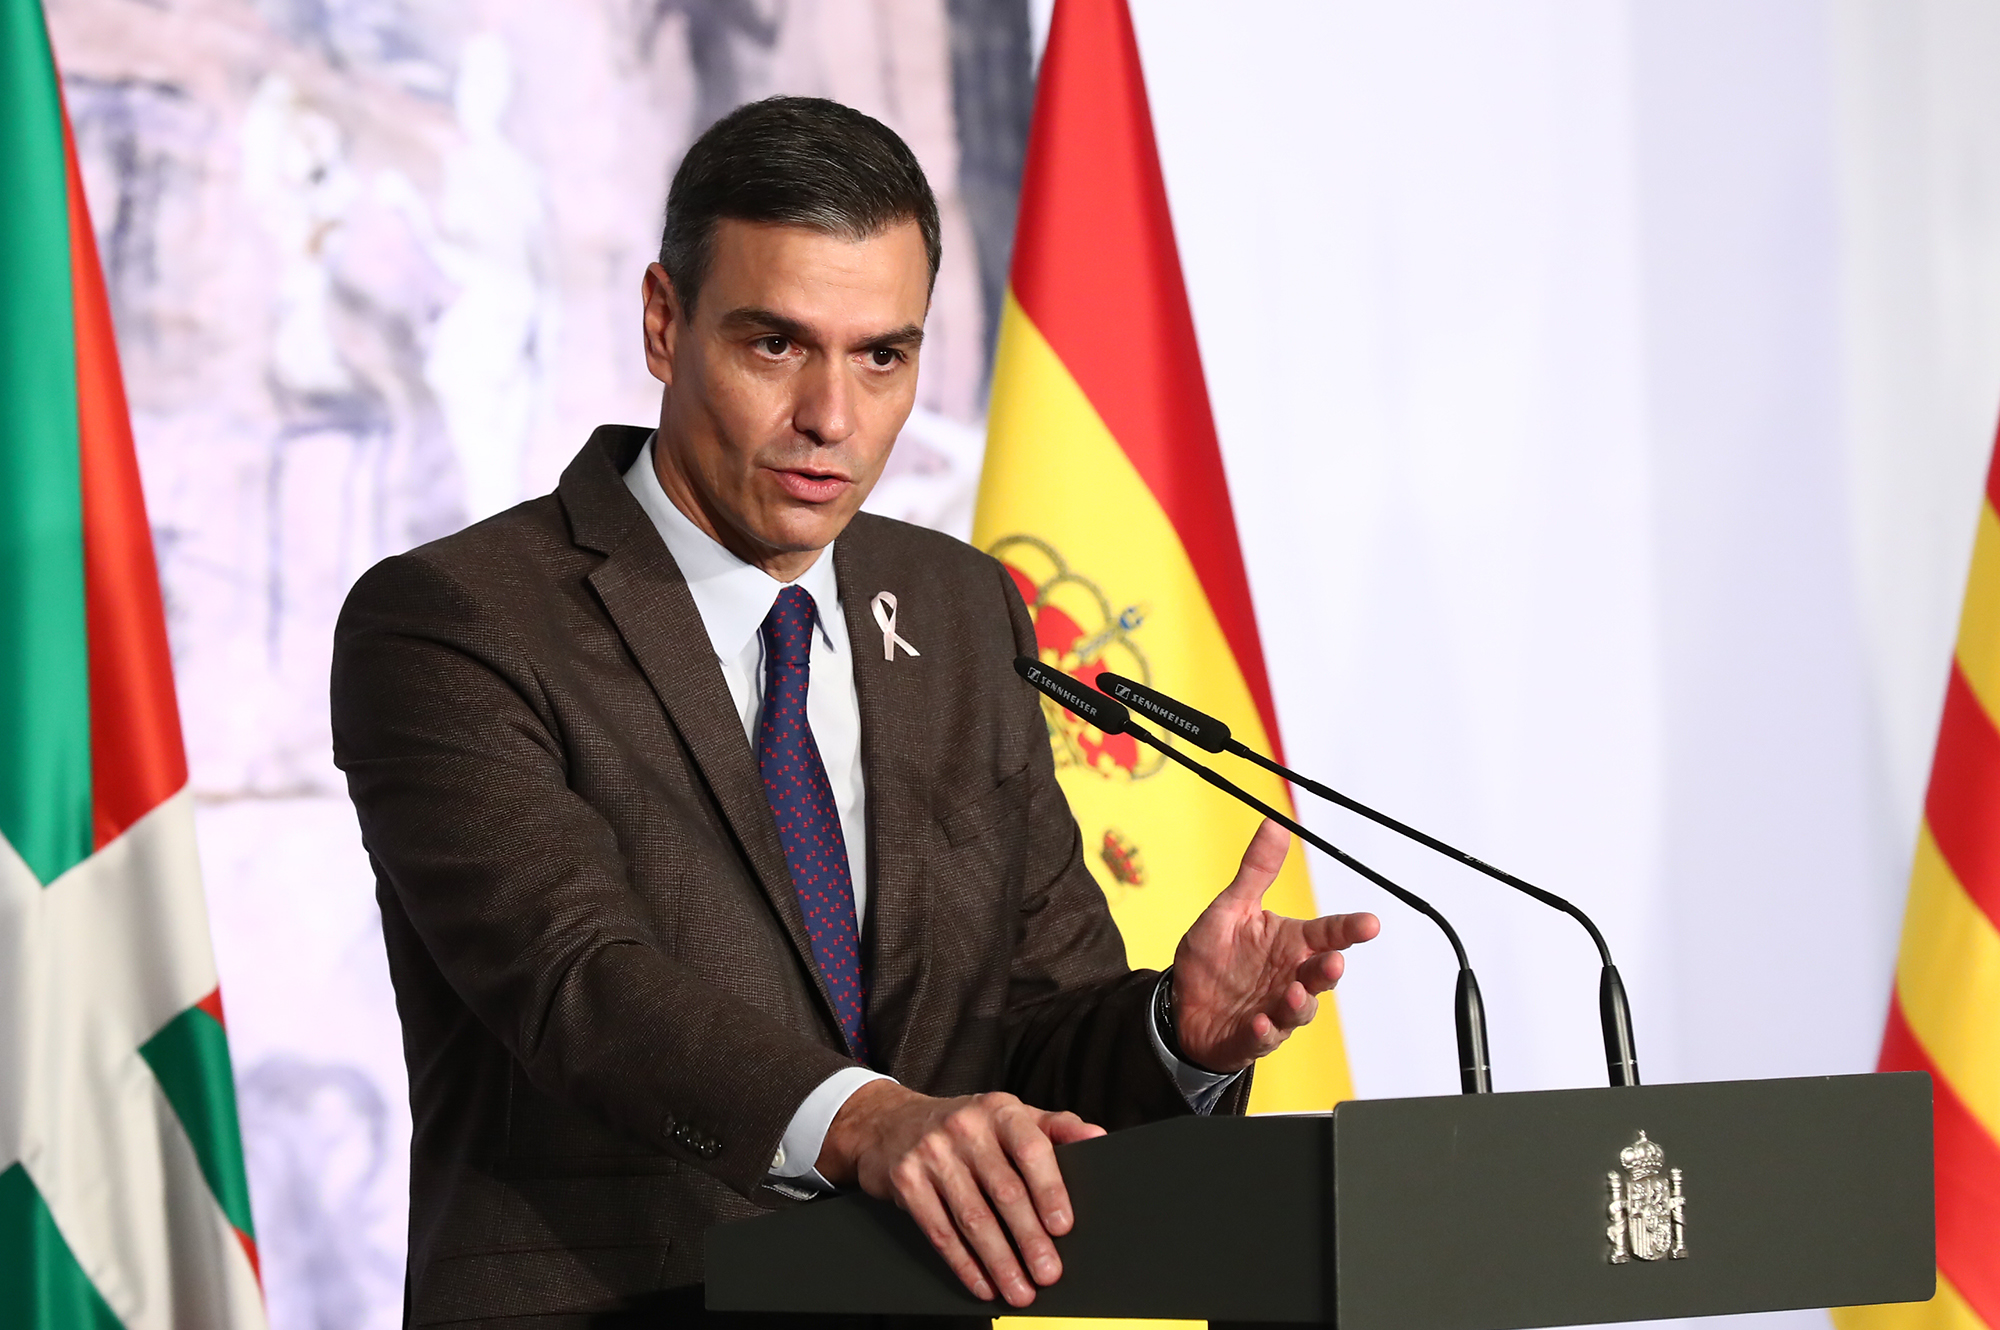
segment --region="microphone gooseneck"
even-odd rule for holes
[[[1253,750],[1232,737],[1227,725],[1148,686],[1106,671],[1101,677],[1107,696],[1140,711],[1209,751],[1233,753],[1291,782],[1315,796],[1356,813],[1575,918],[1587,932],[1599,953],[1602,967],[1599,998],[1600,1016],[1610,1085],[1617,1086],[1640,1084],[1628,999],[1604,936],[1582,909],[1562,897],[1538,887],[1297,772]]]
[[[1491,1078],[1487,1052],[1484,1009],[1475,975],[1470,968],[1462,968],[1458,975],[1454,1007],[1457,1038],[1460,1054],[1461,1092],[1469,1094],[1491,1092]]]
[[[1285,828],[1433,921],[1449,942],[1460,968],[1455,998],[1455,1020],[1460,1066],[1461,1088],[1464,1093],[1487,1093],[1492,1091],[1483,1002],[1462,941],[1445,917],[1428,903],[1210,769],[1163,742],[1142,726],[1132,721],[1127,708],[1118,701],[1030,657],[1016,658],[1016,672],[1041,692],[1107,734],[1126,733]]]
[[[1600,1019],[1610,1084],[1614,1086],[1636,1086],[1640,1084],[1629,1005],[1621,977],[1615,965],[1606,964],[1601,971],[1599,997]]]

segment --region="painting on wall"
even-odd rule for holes
[[[372,563],[546,491],[595,424],[651,420],[659,393],[639,354],[639,279],[656,250],[667,181],[691,137],[737,103],[780,92],[829,96],[878,116],[910,141],[939,194],[946,249],[928,324],[919,402],[870,508],[964,534],[978,478],[987,365],[1006,265],[1032,89],[1026,0],[214,0],[48,0],[47,8],[114,310],[168,611],[270,1310],[280,1330],[400,1324],[409,1123],[400,1042],[367,860],[331,754],[325,693],[332,626],[348,587]]]

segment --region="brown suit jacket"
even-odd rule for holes
[[[778,1202],[762,1182],[784,1128],[809,1091],[849,1061],[807,938],[756,762],[686,585],[657,532],[621,482],[647,432],[604,426],[566,470],[556,492],[372,568],[351,592],[337,627],[331,688],[334,742],[372,859],[405,1042],[414,1118],[408,1304],[413,1324],[606,1309],[701,1279],[704,1230]],[[878,1067],[919,1091],[944,1096],[1003,1089],[1113,1128],[1188,1111],[1145,1034],[1153,975],[1130,970],[1055,776],[1040,707],[1010,662],[1034,647],[1030,617],[1002,567],[963,542],[864,514],[837,541],[834,564],[855,654],[869,829],[868,1022]],[[884,661],[867,604],[882,589],[898,596],[902,631],[923,653]],[[1247,1077],[1224,1104],[1241,1111]]]

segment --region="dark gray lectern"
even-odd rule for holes
[[[1032,1306],[1034,1315],[1154,1317],[1340,1326],[1344,1330],[1489,1330],[1929,1299],[1935,1289],[1930,1078],[1902,1074],[1345,1102],[1330,1116],[1169,1120],[1059,1150],[1078,1222],[1059,1244],[1066,1274]],[[843,1196],[717,1228],[707,1236],[707,1298],[710,1309],[804,1313],[981,1314],[996,1310],[969,1297],[900,1210],[864,1196]]]

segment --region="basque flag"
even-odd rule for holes
[[[193,815],[156,570],[105,291],[39,0],[0,0],[0,614],[0,1325],[28,1330],[255,1328],[265,1324],[230,1065],[195,848]]]

